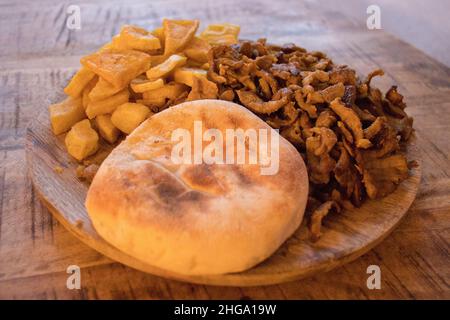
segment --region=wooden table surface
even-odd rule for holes
[[[0,298],[63,299],[198,299],[259,299],[334,299],[427,298],[450,299],[450,261],[449,257],[450,219],[450,69],[411,46],[380,30],[371,30],[329,7],[323,7],[315,1],[243,1],[239,0],[193,1],[120,1],[112,0],[95,2],[77,1],[81,9],[81,30],[66,29],[66,8],[72,1],[0,1],[0,293]],[[423,175],[418,197],[403,222],[384,242],[357,260],[331,272],[300,281],[272,286],[241,288],[194,285],[160,278],[134,270],[112,261],[84,245],[57,223],[39,201],[28,179],[24,145],[27,123],[52,101],[61,96],[62,88],[77,67],[80,56],[93,51],[117,32],[122,24],[133,23],[149,28],[157,27],[163,17],[186,18],[200,18],[203,26],[211,22],[229,22],[241,25],[242,37],[249,38],[267,37],[272,42],[295,42],[307,48],[326,51],[336,62],[349,64],[363,74],[377,67],[383,68],[387,74],[375,84],[385,90],[390,84],[397,84],[408,105],[408,113],[414,116],[418,147],[422,151]],[[69,290],[66,286],[68,265],[81,266],[81,290]],[[381,269],[381,290],[369,290],[366,285],[368,265],[378,265]]]

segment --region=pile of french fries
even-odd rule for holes
[[[231,44],[238,42],[239,26],[228,24],[218,24],[210,25],[197,36],[199,20],[174,20],[164,19],[162,27],[149,31],[139,27],[130,25],[123,26],[119,34],[113,37],[111,42],[103,46],[99,51],[84,57],[80,61],[82,66],[74,76],[64,90],[68,97],[63,101],[49,107],[52,129],[55,135],[66,133],[65,142],[69,154],[80,161],[96,153],[99,147],[101,139],[110,144],[115,144],[120,136],[129,134],[147,118],[169,106],[182,101],[203,98],[196,90],[197,85],[207,86],[217,91],[216,85],[207,79],[207,54],[212,45]]]

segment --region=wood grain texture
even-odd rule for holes
[[[78,165],[67,153],[62,135],[57,137],[52,133],[48,111],[43,107],[40,115],[29,124],[26,137],[26,149],[30,177],[36,190],[44,204],[57,219],[62,224],[73,234],[87,245],[114,260],[139,270],[168,278],[200,284],[235,286],[250,286],[274,284],[296,280],[321,272],[330,270],[357,258],[371,249],[385,238],[397,225],[407,212],[416,195],[420,181],[421,166],[411,169],[409,178],[403,182],[392,194],[380,200],[366,201],[362,207],[327,217],[323,227],[323,236],[316,242],[311,242],[305,222],[285,244],[272,256],[257,266],[244,272],[222,275],[200,276],[185,276],[157,268],[142,262],[113,247],[101,238],[94,229],[84,205],[88,188],[87,184],[77,180],[76,169]],[[407,157],[420,163],[420,156],[412,138],[407,150]],[[55,171],[55,167],[64,168],[61,173]]]
[[[197,1],[193,3],[182,1],[148,1],[132,0],[125,3],[115,0],[94,2],[78,1],[82,14],[82,29],[69,31],[65,26],[67,1],[25,1],[0,2],[0,21],[0,80],[0,298],[147,299],[198,298],[225,299],[257,298],[292,299],[394,299],[431,298],[450,299],[449,239],[450,211],[450,70],[411,46],[382,31],[371,31],[331,7],[324,7],[313,1]],[[27,124],[41,112],[37,106],[45,106],[61,97],[62,88],[78,66],[79,57],[96,49],[125,23],[135,23],[149,28],[157,26],[163,17],[198,17],[204,26],[211,22],[226,21],[241,24],[243,37],[254,39],[265,35],[270,41],[282,42],[293,41],[307,48],[326,51],[336,62],[349,64],[363,74],[379,66],[388,73],[375,84],[384,90],[396,83],[408,103],[408,113],[414,116],[417,141],[422,157],[422,180],[417,198],[398,228],[378,246],[358,259],[333,271],[302,280],[273,286],[233,287],[193,285],[149,275],[113,262],[82,243],[57,222],[40,202],[27,175],[25,152],[25,136]],[[66,289],[66,267],[72,264],[80,265],[82,274],[82,290]],[[372,264],[380,265],[382,273],[382,290],[368,290],[366,268]]]

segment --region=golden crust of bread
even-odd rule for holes
[[[181,274],[199,275],[238,272],[250,268],[270,256],[298,227],[302,220],[308,193],[308,182],[307,173],[303,160],[295,148],[280,135],[279,160],[279,172],[274,175],[261,175],[259,165],[213,164],[173,164],[170,157],[173,144],[171,137],[172,131],[178,128],[185,128],[193,132],[193,121],[202,121],[204,130],[211,128],[222,130],[238,128],[269,129],[268,125],[242,106],[230,102],[215,100],[197,100],[172,107],[151,117],[142,124],[115,149],[102,164],[89,189],[86,201],[86,207],[96,230],[104,239],[119,249],[140,260],[157,267]]]

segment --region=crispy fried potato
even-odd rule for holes
[[[67,131],[76,123],[86,117],[84,109],[82,106],[82,101],[81,97],[77,98],[68,97],[63,101],[59,103],[55,104],[49,106],[50,120],[53,132],[56,136]]]
[[[127,134],[129,134],[145,120],[151,112],[149,108],[143,104],[137,103],[125,103],[117,107],[117,108],[111,116],[111,120],[114,125],[122,131]]]
[[[207,75],[207,71],[206,71],[202,69],[193,68],[183,67],[175,70],[174,75],[174,81],[176,82],[185,84],[191,87],[193,86],[193,82],[194,82],[193,78],[197,76],[204,77],[208,76]]]
[[[155,66],[160,64],[167,60],[168,57],[162,54],[163,55],[152,55],[151,58],[151,66]]]
[[[111,96],[112,96],[123,89],[124,88],[117,88],[107,81],[100,77],[94,88],[90,91],[89,96],[89,100],[92,101],[96,101],[103,100]]]
[[[133,91],[137,93],[141,93],[147,91],[157,89],[163,86],[164,86],[164,81],[163,79],[151,80],[136,78],[137,79],[133,79],[130,85]]]
[[[164,107],[166,103],[166,98],[164,97],[158,97],[160,98],[152,99],[142,99],[136,100],[136,104],[137,103],[143,104],[149,107],[152,111],[156,110],[157,111]]]
[[[151,57],[147,54],[139,51],[129,50],[121,52],[106,52],[96,53],[86,56],[81,59],[81,63],[86,67],[117,88],[123,88],[128,85],[130,81],[150,68]]]
[[[194,60],[202,64],[207,62],[208,60],[207,56],[208,52],[211,47],[207,41],[203,39],[198,37],[194,37],[187,45],[183,51],[186,56],[190,59]]]
[[[125,42],[120,38],[120,34],[117,34],[112,37],[111,43],[107,46],[106,45],[99,50],[98,52],[117,52],[129,50],[133,50],[130,48],[129,49]]]
[[[164,62],[153,67],[146,72],[147,77],[151,80],[155,80],[159,78],[161,78],[167,75],[177,68],[182,66],[186,63],[187,59],[186,57],[180,55],[174,54],[173,54],[166,60]]]
[[[97,151],[98,147],[98,143],[99,137],[96,131],[92,128],[89,119],[84,119],[73,126],[66,136],[65,143],[67,150],[71,156],[80,161],[88,156],[93,154]]]
[[[202,68],[203,64],[194,60],[190,59],[188,59],[185,65],[184,66],[184,67],[198,69],[204,69]]]
[[[128,89],[125,89],[110,97],[103,100],[90,102],[86,109],[86,113],[89,119],[92,119],[99,115],[112,113],[118,106],[126,102],[128,102],[129,98],[129,93]]]
[[[206,40],[209,44],[214,45],[229,45],[237,43],[240,30],[240,26],[226,23],[222,24],[211,24],[200,34],[200,38]]]
[[[82,105],[85,110],[90,101],[89,96],[89,94],[96,85],[99,79],[98,76],[96,76],[87,84],[82,93]]]
[[[183,92],[188,90],[188,87],[186,85],[174,82],[170,82],[162,87],[154,90],[147,91],[143,93],[143,99],[149,101],[158,101],[163,98],[168,99],[174,100],[183,93]]]
[[[199,24],[199,20],[175,20],[163,19],[163,29],[165,38],[164,45],[164,55],[168,56],[181,50],[191,41],[195,34],[198,28]]]
[[[161,46],[164,47],[165,41],[164,28],[162,27],[158,28],[157,28],[152,31],[151,32],[152,35],[159,39]]]
[[[105,44],[97,51],[100,53],[106,52],[110,52],[113,51],[113,47],[112,42],[109,42]]]
[[[122,27],[120,34],[114,37],[112,43],[112,48],[119,50],[129,50],[150,51],[159,49],[161,46],[159,39],[146,30],[142,28],[136,26],[130,25],[126,25]]]
[[[111,120],[111,115],[107,114],[108,115],[100,115],[95,118],[95,122],[99,132],[102,137],[107,141],[112,144],[116,141],[120,133],[120,132],[114,125]]]
[[[64,92],[68,95],[74,98],[76,98],[80,96],[83,90],[88,83],[94,78],[95,75],[96,74],[89,69],[84,67],[81,67],[79,71],[74,75],[68,85],[64,88]]]

